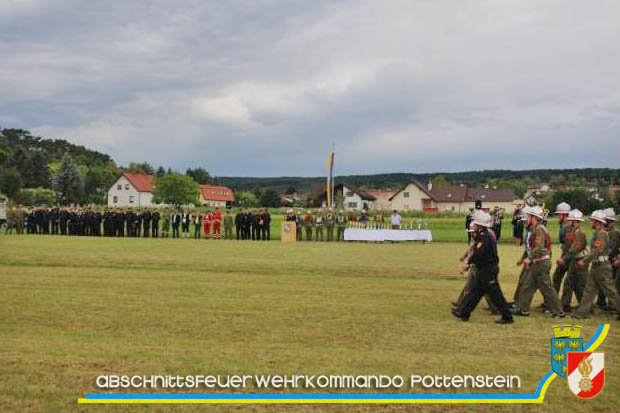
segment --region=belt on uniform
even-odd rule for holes
[[[580,259],[585,257],[586,255],[587,257],[587,252],[588,251],[584,250],[582,251],[575,256],[576,259]]]
[[[597,257],[593,262],[592,260],[592,264],[603,264],[607,262],[609,262],[609,258],[607,255],[603,255],[599,257]]]
[[[533,259],[532,261],[535,263],[542,262],[548,260],[550,260],[550,255],[546,255],[541,257]]]

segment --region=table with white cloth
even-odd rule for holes
[[[346,228],[344,232],[344,241],[370,241],[374,242],[393,241],[423,241],[428,242],[432,241],[432,235],[431,231],[427,229],[419,230],[405,230],[383,229]]]

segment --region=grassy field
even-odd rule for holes
[[[458,273],[458,258],[466,246],[456,243],[405,244],[327,243],[288,244],[255,242],[93,238],[0,235],[0,411],[108,411],[146,409],[193,411],[206,408],[198,405],[152,406],[77,405],[77,398],[97,391],[94,380],[100,374],[379,374],[408,376],[412,374],[459,374],[520,375],[523,393],[533,393],[541,377],[550,369],[550,342],[553,324],[577,323],[569,318],[558,322],[538,312],[509,326],[500,326],[480,307],[466,324],[451,317],[448,303],[457,296],[465,280]],[[620,394],[620,336],[617,321],[607,314],[581,321],[584,339],[589,339],[600,321],[613,324],[607,339],[598,350],[606,353],[606,385],[602,394],[588,402],[574,397],[562,378],[552,382],[543,406],[475,406],[482,411],[617,411]],[[507,296],[512,296],[519,269],[514,264],[521,249],[506,244],[501,247],[501,283]],[[323,405],[318,408],[332,411],[371,410],[378,406]],[[429,406],[419,406],[421,411],[471,411],[471,406]],[[285,410],[304,411],[318,406],[279,406]],[[274,411],[276,406],[250,406],[253,410]],[[384,408],[403,411],[412,407],[391,405]],[[218,406],[222,410],[238,410],[240,406]]]

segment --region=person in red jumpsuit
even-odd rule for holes
[[[203,225],[204,229],[205,239],[209,239],[210,237],[211,222],[212,220],[211,213],[207,211],[204,215],[203,218]]]
[[[213,226],[214,238],[216,239],[220,239],[220,230],[222,217],[221,212],[219,208],[216,208],[215,212],[212,215]]]

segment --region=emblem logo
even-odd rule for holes
[[[567,359],[568,373],[567,382],[570,389],[577,397],[586,399],[594,397],[600,393],[604,386],[605,381],[604,372],[604,353],[574,352],[567,352]]]
[[[579,338],[581,326],[575,326],[573,329],[571,325],[566,325],[560,326],[553,326],[555,337],[551,341],[551,362],[552,370],[561,377],[566,378],[568,369],[567,364],[567,352],[579,352],[583,350],[583,339]]]

